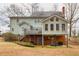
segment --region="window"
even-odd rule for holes
[[[14,28],[12,28],[12,31],[14,31]]]
[[[36,23],[37,21],[35,18],[34,22]]]
[[[17,21],[18,22],[19,22],[18,18]]]
[[[33,30],[33,26],[30,26],[30,29]]]
[[[45,24],[45,31],[49,30],[48,29],[48,24]]]
[[[59,30],[59,24],[56,24],[56,30]]]
[[[52,24],[50,24],[50,29],[53,30],[54,30],[54,25]]]
[[[65,31],[65,24],[62,24],[62,31]]]
[[[53,16],[50,20],[50,21],[54,21],[54,20]]]
[[[59,21],[58,17],[57,19],[56,17],[56,21]]]

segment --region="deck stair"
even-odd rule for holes
[[[79,45],[79,38],[73,38],[73,37],[69,39],[69,44],[74,45]]]
[[[27,36],[20,36],[20,41],[21,41]]]

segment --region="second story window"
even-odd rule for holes
[[[65,31],[65,24],[62,24],[62,31]]]
[[[50,21],[54,21],[54,20],[53,16],[50,20]]]
[[[58,32],[59,28],[59,24],[56,24],[56,29]]]
[[[54,24],[50,24],[50,27],[51,31],[54,30]]]
[[[48,31],[48,24],[45,24],[45,31]]]
[[[59,21],[58,17],[57,19],[56,17],[56,21]]]
[[[33,26],[30,26],[30,29],[33,30]]]
[[[19,22],[19,19],[17,19],[17,22]]]

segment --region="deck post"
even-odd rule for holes
[[[44,40],[43,29],[44,28],[42,23],[42,49],[44,46]]]
[[[56,43],[57,45],[56,40],[56,34],[54,37],[55,42],[55,46],[56,48]]]
[[[67,48],[69,47],[68,42],[68,33],[67,35],[67,44],[66,42]]]
[[[42,34],[42,49],[44,46],[44,36]]]

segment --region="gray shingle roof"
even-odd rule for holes
[[[57,11],[39,11],[37,12],[33,12],[32,15],[28,16],[10,16],[10,18],[18,18],[16,17],[21,18],[35,18],[33,17],[37,18],[41,18],[39,17],[44,18],[46,18],[51,16],[56,15],[63,17],[65,16],[61,13],[63,12]]]
[[[33,12],[31,16],[36,17],[48,17],[54,15],[65,16],[61,13],[63,12],[57,11],[47,11],[41,12],[43,11],[39,11],[37,12]]]

